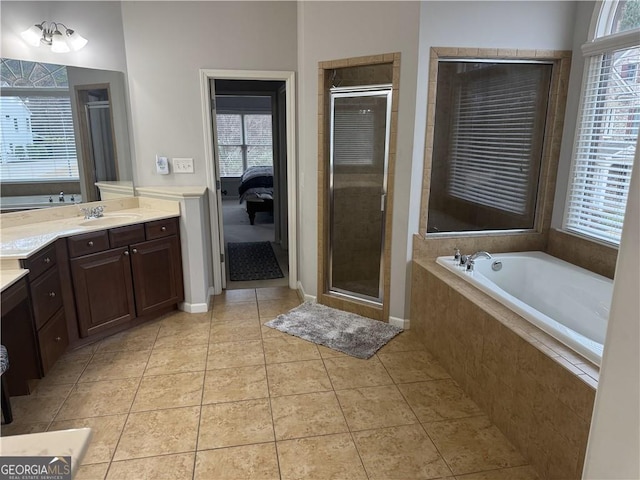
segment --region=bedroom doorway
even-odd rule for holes
[[[211,142],[211,167],[208,171],[208,183],[215,188],[215,195],[211,195],[210,203],[214,260],[220,255],[220,263],[214,262],[214,295],[226,289],[284,286],[296,289],[297,279],[295,272],[295,245],[289,242],[295,239],[295,190],[295,183],[291,186],[291,177],[295,175],[295,168],[291,163],[294,153],[292,94],[288,88],[293,85],[293,72],[252,72],[222,72],[201,70],[203,93],[206,85],[209,130],[207,136]]]

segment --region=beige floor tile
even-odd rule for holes
[[[286,313],[292,309],[300,305],[302,303],[296,298],[294,299],[284,299],[262,300],[258,300],[258,311],[261,319],[271,317],[271,320],[281,314]]]
[[[35,423],[42,423],[52,421],[69,395],[73,388],[73,385],[53,385],[49,386],[43,385],[38,387],[30,395],[11,397],[11,404],[14,422],[18,424]]]
[[[317,345],[322,358],[324,359],[331,358],[355,358],[344,353],[327,347],[322,345]]]
[[[269,396],[267,385],[267,380],[265,368],[262,364],[255,366],[251,366],[207,371],[205,376],[203,404],[237,401],[261,398],[265,398]]]
[[[380,349],[379,353],[401,352],[408,351],[419,351],[426,350],[425,346],[419,338],[417,334],[409,330],[402,332],[392,339]]]
[[[449,374],[443,368],[432,355],[425,351],[413,351],[409,352],[399,352],[379,353],[377,355],[393,379],[397,383],[404,383],[424,381],[435,379],[450,378]]]
[[[524,465],[526,462],[499,430],[485,416],[429,423],[424,425],[428,434],[456,476],[462,474],[494,469]]]
[[[13,423],[7,425],[3,424],[0,429],[0,436],[5,437],[7,436],[20,435],[45,432],[49,426],[49,422],[32,423],[22,423],[14,418]]]
[[[49,431],[83,428],[91,428],[92,432],[92,437],[87,452],[82,460],[82,464],[97,464],[111,461],[128,415],[122,414],[120,415],[106,416],[63,421],[56,421],[52,423],[48,430]]]
[[[324,358],[324,363],[335,390],[343,389],[393,384],[393,381],[380,361],[374,356],[366,360],[356,358],[349,356],[344,357],[330,358]]]
[[[312,360],[321,358],[316,344],[293,336],[288,335],[287,337],[279,338],[271,338],[263,340],[266,363],[279,363],[306,360]]]
[[[294,395],[272,398],[271,403],[273,414],[273,422],[275,426],[276,439],[280,440],[339,433],[347,432],[348,428],[334,392],[317,392],[308,394]]]
[[[236,289],[234,290],[225,290],[220,294],[213,297],[213,301],[214,309],[222,306],[226,304],[256,301],[256,289]]]
[[[202,408],[198,441],[198,450],[202,450],[259,443],[271,442],[275,441],[269,398],[244,401],[203,405]]]
[[[276,480],[280,479],[275,443],[265,443],[212,450],[198,451],[196,457],[194,480]]]
[[[113,462],[109,469],[107,480],[191,480],[193,475],[195,453],[183,453],[185,454],[169,455]]]
[[[367,478],[365,471],[354,444],[349,434],[336,434],[332,435],[289,440],[278,442],[278,457],[283,480],[296,479],[314,480],[337,479],[353,480]]]
[[[160,349],[154,349],[151,354],[144,374],[145,376],[156,375],[164,375],[176,373],[193,372],[205,370],[208,345],[195,345],[191,347],[187,347]]]
[[[135,412],[168,408],[181,407],[200,405],[202,397],[204,377],[204,371],[202,372],[190,372],[175,374],[143,377],[136,395],[131,411]]]
[[[455,477],[459,480],[539,480],[540,478],[533,468],[530,466],[522,466],[520,467],[508,468],[469,474]]]
[[[248,302],[230,303],[219,305],[214,302],[212,313],[212,321],[214,325],[219,322],[223,322],[235,320],[252,319],[257,320],[259,317],[257,303],[255,300]]]
[[[332,387],[324,366],[322,360],[310,360],[305,361],[267,365],[267,373],[269,381],[269,391],[271,396],[291,395],[296,394],[307,393],[332,390]]]
[[[297,291],[284,286],[276,287],[256,288],[256,295],[259,302],[265,300],[282,299],[299,301],[299,297]]]
[[[412,425],[357,432],[353,434],[356,445],[370,479],[396,479],[400,480],[411,479],[428,479],[451,475],[451,472],[433,444],[420,425]]]
[[[207,361],[207,369],[216,369],[238,367],[254,365],[260,365],[265,363],[264,352],[261,340],[256,340],[252,341],[219,343],[210,343]]]
[[[92,355],[96,352],[103,340],[101,340],[84,346],[69,350],[65,355]]]
[[[274,328],[268,327],[264,325],[261,325],[261,329],[262,339],[275,338],[285,338],[289,336],[289,335]]]
[[[222,343],[244,341],[257,340],[261,340],[260,325],[257,318],[246,319],[226,320],[212,324],[209,341],[212,343]]]
[[[54,385],[73,384],[77,382],[93,355],[91,354],[76,354],[74,355],[65,355],[58,360],[50,371],[40,381],[39,385]]]
[[[120,379],[141,377],[149,360],[150,350],[144,350],[142,351],[119,351],[100,353],[96,353],[86,367],[78,382],[91,382]]]
[[[57,421],[62,420],[128,413],[133,402],[140,379],[123,379],[107,381],[82,383],[74,385],[68,397],[56,417]]]
[[[84,465],[80,466],[74,480],[104,480],[106,475],[109,468],[109,463],[98,464]]]
[[[151,323],[146,323],[137,327],[112,335],[102,340],[98,345],[96,351],[99,352],[124,351],[133,351],[150,350],[153,346],[161,324],[158,320]]]
[[[418,418],[422,422],[429,422],[481,415],[482,411],[462,390],[453,379],[448,379],[397,385]]]
[[[185,407],[180,408],[143,412],[131,413],[128,418],[114,457],[114,461],[168,454],[195,451],[196,445],[198,424],[200,415],[200,407]]]
[[[207,344],[209,340],[210,327],[211,323],[208,313],[200,314],[183,314],[177,315],[167,318],[162,321],[158,335],[154,345],[154,349],[161,348],[176,348]]]
[[[336,394],[349,426],[352,431],[380,428],[418,423],[417,419],[395,385],[389,385],[337,391]]]

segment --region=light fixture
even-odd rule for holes
[[[43,21],[42,23],[33,25],[21,34],[22,38],[30,45],[37,47],[42,44],[50,47],[53,52],[64,53],[72,50],[77,51],[84,47],[89,41],[83,37],[72,29],[67,28],[64,24],[56,22],[49,22]],[[61,26],[64,30],[64,35],[60,30]]]

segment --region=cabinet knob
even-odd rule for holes
[[[62,340],[63,339],[59,336],[54,339],[58,342]]]
[[[43,261],[44,261],[45,264],[51,263],[49,262],[51,261],[49,257],[45,257]]]
[[[163,226],[159,229],[163,232],[167,231],[166,230],[166,226]]]
[[[133,248],[135,249],[132,249],[132,253],[136,254],[138,252],[137,249]]]
[[[129,256],[129,252],[130,251],[126,250],[122,253],[126,256]]]
[[[48,293],[49,297],[54,298],[56,295],[56,293],[52,291]]]
[[[92,241],[88,241],[87,245],[90,247],[92,247],[94,244],[94,242]]]

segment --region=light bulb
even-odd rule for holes
[[[73,51],[77,51],[84,47],[89,41],[83,37],[79,34],[73,30],[68,29],[66,30],[67,42]]]
[[[71,51],[60,31],[56,30],[52,35],[51,51],[58,53],[65,53]]]
[[[43,29],[41,25],[34,25],[29,28],[21,33],[22,38],[30,45],[36,47],[40,46],[40,41],[42,37]]]

